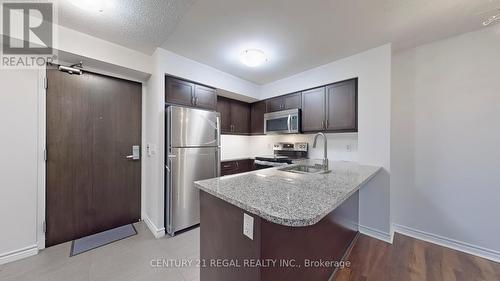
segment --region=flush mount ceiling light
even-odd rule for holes
[[[109,8],[113,5],[110,4],[112,4],[110,0],[70,0],[71,3],[75,6],[84,10],[95,12],[94,11],[100,12],[104,12],[104,10]]]
[[[265,54],[262,50],[256,49],[248,49],[244,51],[243,51],[240,56],[240,61],[245,65],[251,67],[256,67],[261,65],[268,60]]]

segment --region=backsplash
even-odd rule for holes
[[[222,160],[242,158],[251,158],[258,156],[272,155],[273,151],[272,147],[275,142],[305,142],[309,143],[309,158],[314,159],[319,159],[323,158],[323,142],[320,137],[317,148],[312,148],[314,138],[314,134],[298,134],[296,135],[276,135],[254,136],[239,136],[221,135],[222,156]],[[326,134],[328,141],[328,158],[332,160],[358,161],[358,137],[357,133],[344,133],[342,134]]]
[[[244,158],[251,158],[253,157],[250,151],[250,147],[251,137],[249,136],[222,135],[221,135],[221,159],[224,160]]]

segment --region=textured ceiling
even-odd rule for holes
[[[394,49],[398,50],[415,46],[454,35],[482,28],[481,22],[500,8],[500,0],[285,0],[106,0],[114,2],[114,8],[106,10],[102,13],[84,11],[71,4],[71,0],[59,0],[59,24],[134,49],[150,54],[159,46],[189,58],[258,84],[265,84],[297,73],[392,41]],[[238,55],[247,48],[260,48],[268,54],[269,60],[263,67],[250,68],[239,63]]]
[[[72,4],[70,0],[57,0],[58,16],[58,21],[60,25],[115,43],[149,54],[150,54],[167,39],[170,34],[175,28],[180,19],[190,7],[195,0],[105,0],[110,2],[112,6],[102,12],[84,10]]]
[[[297,73],[392,41],[394,49],[403,49],[461,33],[481,28],[481,22],[493,8],[500,8],[500,1],[496,0],[306,0],[199,0],[188,11],[162,47],[182,55],[259,84],[265,84]],[[264,66],[252,69],[244,66],[238,60],[238,55],[244,48],[258,47],[269,54],[269,62]]]

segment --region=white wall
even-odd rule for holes
[[[56,39],[54,43],[54,48],[82,56],[90,58],[109,64],[123,67],[147,73],[151,73],[151,69],[152,65],[151,56],[125,47],[120,45],[109,42],[65,27],[56,25],[55,27]]]
[[[259,97],[264,98],[276,96],[351,78],[358,77],[359,119],[357,140],[358,144],[357,157],[360,163],[378,165],[385,169],[362,189],[360,193],[360,222],[362,231],[385,240],[390,240],[390,184],[389,180],[390,166],[390,142],[391,66],[391,45],[387,44],[344,59],[333,62],[263,86]]]
[[[21,257],[37,253],[37,196],[38,166],[38,121],[38,89],[39,83],[38,70],[0,70],[0,84],[2,88],[0,96],[0,146],[2,150],[2,156],[0,160],[0,213],[2,217],[0,236],[0,264],[10,261],[17,257]]]
[[[164,144],[165,140],[164,107],[165,102],[164,85],[164,76],[167,74],[187,79],[228,91],[233,92],[255,98],[258,94],[259,86],[208,66],[159,48],[153,55],[153,72],[151,77],[147,84],[146,113],[146,143],[153,147],[155,151],[152,155],[146,158],[146,207],[144,219],[150,228],[157,237],[163,235],[164,225]]]
[[[500,25],[436,42],[396,54],[393,59],[393,79],[392,152],[393,174],[391,179],[394,222],[408,230],[434,240],[493,259],[500,260],[500,225],[497,218],[500,213],[500,165],[500,133],[498,122],[500,118]]]

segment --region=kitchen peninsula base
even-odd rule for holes
[[[274,223],[259,217],[205,192],[201,191],[200,196],[201,203],[200,256],[201,261],[200,276],[200,281],[312,281],[328,281],[338,266],[344,266],[342,259],[357,236],[358,232],[358,190],[338,207],[314,225],[300,227],[286,226]],[[244,213],[253,217],[253,240],[243,234]]]

